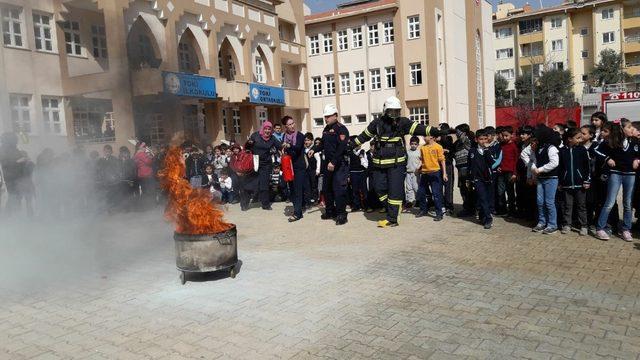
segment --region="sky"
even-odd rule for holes
[[[346,2],[346,0],[305,0],[305,2],[311,9],[312,13],[324,11],[329,10],[336,8],[336,5],[340,3]],[[510,2],[517,6],[515,7],[520,7],[527,2],[531,3],[531,5],[538,9],[540,5],[540,0],[505,0],[505,2]],[[554,6],[560,4],[563,0],[542,0],[543,5],[546,7]],[[494,5],[498,3],[498,0],[490,0]],[[450,1],[463,1],[461,0],[447,0]]]

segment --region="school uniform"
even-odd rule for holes
[[[566,146],[560,149],[559,182],[563,190],[564,199],[563,204],[564,221],[563,226],[569,226],[575,209],[577,213],[577,217],[578,225],[582,228],[587,227],[586,194],[585,186],[591,184],[590,169],[590,160],[587,149],[582,146],[568,147]]]
[[[556,203],[555,199],[558,186],[558,179],[559,151],[556,146],[549,144],[540,144],[534,154],[535,155],[533,169],[537,169],[541,171],[537,176],[537,189],[538,225],[543,226],[547,229],[558,229]]]
[[[355,149],[349,152],[350,181],[352,193],[352,211],[360,210],[366,207],[366,197],[368,192],[367,185],[367,175],[366,171],[369,166],[365,150],[360,149]]]
[[[477,206],[479,209],[480,221],[487,227],[491,226],[493,221],[491,206],[494,198],[494,186],[493,179],[494,175],[493,165],[495,161],[489,149],[478,146],[474,146],[469,151],[467,163],[469,172],[469,176],[475,189],[477,201]]]

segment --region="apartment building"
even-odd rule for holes
[[[309,129],[305,35],[303,0],[0,0],[0,14],[3,44],[0,48],[0,130],[19,132],[29,150],[38,151],[47,146],[62,150],[71,145],[82,144],[88,148],[97,148],[107,143],[117,146],[128,144],[129,139],[139,138],[153,144],[165,143],[177,132],[184,132],[187,137],[205,143],[227,139],[242,142],[267,119],[278,121],[285,114],[292,115],[303,129]]]
[[[515,80],[518,75],[532,71],[536,75],[549,68],[570,69],[574,78],[574,91],[578,97],[582,93],[589,74],[599,59],[600,52],[605,49],[612,49],[624,55],[625,71],[632,75],[640,75],[640,3],[636,1],[612,0],[570,0],[558,6],[534,11],[531,7],[517,8],[511,3],[499,4],[493,17],[495,58],[496,73],[509,80],[509,89],[515,96]]]
[[[391,96],[396,96],[402,101],[404,115],[418,121],[434,125],[445,122],[453,126],[468,122],[474,129],[495,123],[493,76],[494,54],[491,41],[482,41],[493,37],[491,26],[491,5],[485,1],[468,0],[462,1],[430,0],[361,0],[346,3],[331,11],[309,15],[305,18],[307,38],[308,72],[310,111],[315,133],[319,135],[324,125],[322,110],[326,104],[335,103],[339,109],[342,123],[348,126],[351,133],[356,134],[363,130],[369,122],[381,115],[384,101]]]

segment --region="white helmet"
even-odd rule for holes
[[[387,109],[396,109],[401,110],[402,108],[401,102],[397,97],[393,96],[386,100],[383,106],[383,112],[386,112]]]
[[[323,116],[326,117],[338,114],[338,111],[335,105],[333,104],[327,104],[324,108]]]

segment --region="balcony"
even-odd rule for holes
[[[309,109],[309,97],[307,92],[303,90],[285,88],[285,99],[287,108],[302,109]]]
[[[624,14],[622,22],[623,29],[627,29],[640,27],[640,8],[625,8],[624,10]]]
[[[544,38],[543,32],[541,31],[537,31],[535,32],[531,32],[523,34],[518,35],[518,43],[521,45],[530,43],[543,42]]]
[[[625,38],[623,46],[623,51],[626,53],[640,52],[640,33],[636,33],[631,35],[625,36]]]
[[[296,65],[305,63],[306,53],[305,55],[306,50],[305,46],[297,43],[283,40],[282,39],[280,43],[281,55],[281,60],[283,64]]]
[[[162,70],[155,68],[143,68],[139,69],[131,70],[131,76],[132,96],[139,96],[156,95],[163,92]]]
[[[625,67],[625,71],[628,73],[633,76],[640,75],[640,62],[639,62],[635,64],[627,64]]]

